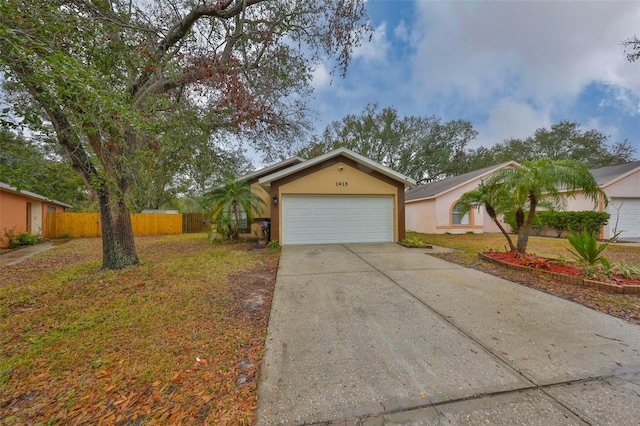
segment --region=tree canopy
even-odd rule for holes
[[[640,39],[635,35],[625,40],[621,43],[624,45],[626,53],[627,58],[629,62],[633,62],[640,59]]]
[[[121,268],[139,263],[128,212],[134,183],[148,170],[165,161],[183,162],[195,155],[194,151],[167,156],[173,149],[191,145],[191,132],[201,129],[208,135],[228,134],[231,139],[242,135],[264,151],[282,151],[306,129],[304,102],[310,92],[313,67],[321,60],[333,61],[335,71],[345,73],[353,49],[368,32],[363,0],[326,0],[321,2],[265,0],[154,0],[150,1],[112,0],[108,2],[99,0],[5,0],[0,5],[0,66],[5,76],[5,90],[12,95],[13,116],[23,117],[22,124],[54,136],[73,167],[96,196],[101,216],[103,247],[103,269]]]
[[[525,139],[509,139],[490,148],[481,147],[461,154],[457,158],[458,169],[459,173],[464,173],[507,161],[516,161],[520,163],[545,158],[552,160],[574,160],[586,164],[588,168],[594,168],[623,163],[634,159],[635,150],[628,141],[619,142],[608,144],[609,137],[596,130],[582,130],[577,122],[562,121],[548,128],[538,128],[533,135]]]
[[[367,104],[360,115],[349,114],[340,121],[335,121],[328,126],[320,137],[314,137],[309,145],[298,153],[304,158],[310,158],[330,151],[339,147],[345,147],[383,165],[414,179],[420,184],[440,179],[455,173],[452,161],[458,152],[462,151],[477,134],[470,122],[459,120],[442,123],[440,119],[434,116],[414,116],[400,117],[396,109],[392,107],[380,108],[378,104]]]
[[[42,141],[34,141],[0,128],[0,181],[15,187],[19,190],[28,190],[52,199],[72,205],[75,210],[85,210],[89,205],[88,192],[81,179],[72,169],[55,147],[55,142],[46,140]]]

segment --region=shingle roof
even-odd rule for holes
[[[270,186],[272,182],[295,173],[306,168],[311,167],[328,159],[340,156],[343,156],[368,167],[384,175],[407,185],[415,185],[415,180],[412,179],[354,152],[346,148],[342,147],[319,156],[263,177],[259,179],[259,183],[263,186]]]
[[[290,166],[301,163],[305,161],[303,158],[296,156],[290,158],[273,165],[257,170],[239,178],[240,181],[247,180],[256,179],[267,175],[271,173],[276,170],[281,169],[287,166]]]
[[[24,195],[28,197],[36,199],[47,202],[51,204],[55,204],[69,208],[72,208],[73,206],[32,192],[25,190],[19,190],[15,187],[10,186],[10,185],[0,181],[0,188],[16,193]]]
[[[470,181],[487,175],[508,165],[519,166],[518,162],[511,161],[487,167],[478,170],[432,182],[409,190],[405,194],[405,201],[408,201],[433,197],[451,190]]]
[[[606,186],[616,180],[631,172],[635,169],[640,168],[640,161],[635,161],[611,166],[607,166],[590,170],[596,181],[600,187]]]

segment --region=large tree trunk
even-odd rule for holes
[[[101,224],[103,251],[103,261],[102,270],[115,269],[122,269],[126,267],[139,264],[139,259],[136,252],[135,243],[130,214],[126,204],[123,199],[117,199],[117,195],[109,191],[105,184],[99,190],[98,196]]]

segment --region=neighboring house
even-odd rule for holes
[[[405,186],[416,185],[413,180],[345,148],[340,148],[306,161],[296,157],[240,178],[247,179],[266,202],[265,208],[259,213],[258,221],[271,220],[271,240],[278,240],[282,245],[339,243],[394,242],[405,238]]]
[[[500,232],[500,230],[486,213],[484,208],[474,209],[464,214],[460,214],[460,207],[459,200],[464,193],[476,188],[481,181],[497,171],[504,168],[521,166],[516,161],[511,161],[456,176],[433,182],[408,190],[405,195],[406,228],[411,231],[439,234],[445,233],[458,234],[470,232],[476,233],[493,232]]]
[[[45,215],[50,212],[63,212],[72,206],[29,191],[21,190],[4,183],[0,182],[0,230],[2,239],[0,246],[5,246],[9,243],[5,235],[5,231],[13,231],[16,235],[23,232],[27,232],[33,235],[43,235],[46,231]]]
[[[613,236],[616,231],[621,231],[619,239],[630,238],[640,238],[640,161],[598,168],[590,170],[602,191],[609,197],[609,205],[605,206],[603,200],[600,200],[595,207],[593,201],[587,199],[579,193],[573,198],[568,199],[566,210],[570,211],[593,210],[610,213],[609,224],[602,229],[601,237],[607,239]]]

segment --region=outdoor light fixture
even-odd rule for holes
[[[278,197],[276,196],[275,195],[272,199],[273,205],[276,206],[278,205]]]
[[[338,170],[343,171],[344,170],[344,166],[340,166],[339,165]]]

